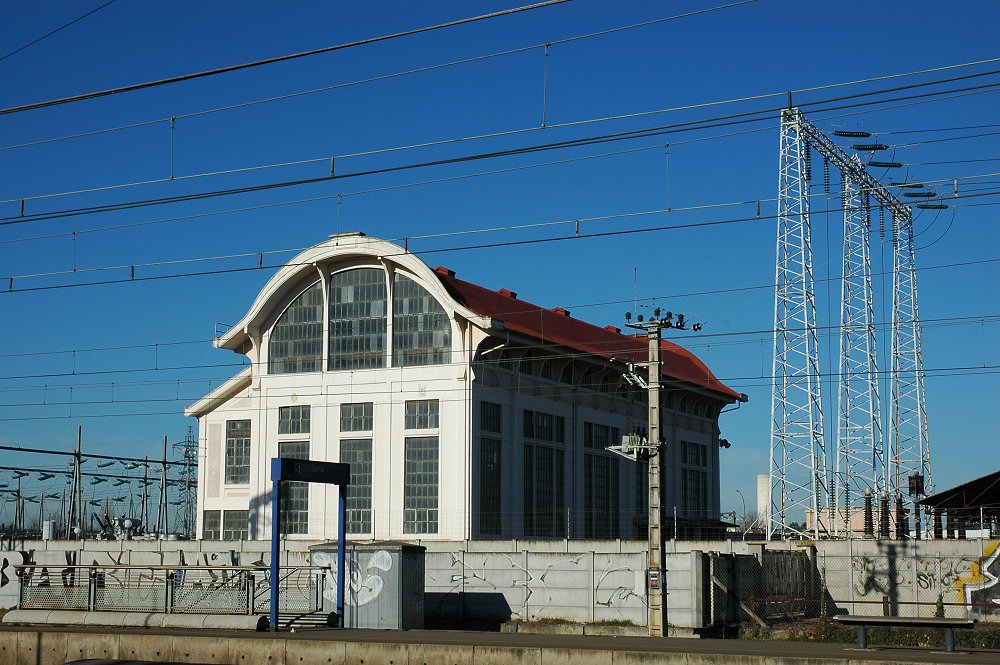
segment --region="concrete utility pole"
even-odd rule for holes
[[[625,436],[621,446],[613,446],[624,454],[633,456],[637,459],[639,455],[648,458],[648,551],[647,592],[649,635],[654,636],[664,636],[666,623],[664,619],[663,586],[664,573],[663,564],[664,539],[663,528],[663,442],[661,435],[661,335],[664,328],[685,329],[684,315],[679,315],[674,322],[672,312],[667,312],[661,319],[659,307],[653,311],[654,317],[644,322],[642,315],[638,316],[636,323],[627,323],[628,327],[645,331],[648,345],[647,380],[634,372],[634,367],[643,363],[631,363],[626,378],[635,385],[646,388],[648,399],[648,433],[644,442],[638,435]],[[693,324],[692,329],[696,331],[701,329],[701,324]],[[631,322],[631,314],[626,314],[626,320]]]
[[[649,512],[648,536],[649,540],[649,566],[663,572],[662,489],[662,439],[660,435],[660,385],[661,365],[660,354],[661,326],[657,324],[646,327],[649,348],[648,387],[648,441],[656,448],[651,451],[648,468]],[[662,578],[660,583],[649,589],[648,597],[650,635],[655,636],[664,636]]]

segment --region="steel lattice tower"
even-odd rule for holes
[[[922,356],[917,293],[916,272],[911,219],[908,215],[905,219],[894,219],[894,292],[892,334],[892,404],[890,429],[892,465],[889,490],[899,498],[906,494],[908,478],[912,473],[922,473],[924,480],[923,493],[929,494],[932,490]]]
[[[870,174],[857,156],[851,157],[803,117],[797,108],[782,110],[781,129],[771,449],[771,500],[769,534],[805,531],[791,525],[807,510],[815,516],[813,535],[820,536],[820,512],[826,506],[848,519],[857,495],[868,489],[901,497],[910,474],[922,473],[925,493],[932,488],[931,480],[911,211]],[[814,149],[841,172],[845,222],[836,459],[828,468],[825,452],[809,219],[809,150]],[[894,263],[891,367],[890,441],[887,453],[881,419],[869,245],[871,198],[893,218]],[[840,523],[831,516],[830,526]]]
[[[824,505],[827,489],[822,406],[820,396],[820,376],[810,230],[807,163],[808,143],[800,110],[790,108],[782,112],[781,122],[776,276],[770,462],[771,494],[768,536],[792,531],[804,535],[804,527],[793,527],[792,523],[798,520],[805,521],[805,513],[810,510],[815,517]],[[814,537],[819,535],[818,518],[814,522]]]
[[[881,423],[869,238],[871,228],[868,196],[849,176],[842,175],[842,196],[844,220],[844,248],[841,298],[840,369],[839,373],[837,453],[834,475],[837,519],[830,525],[838,536],[844,528],[851,534],[851,515],[864,491],[868,490],[878,496],[885,489],[886,479],[883,434]],[[856,155],[851,159],[857,170],[864,171],[864,166]]]

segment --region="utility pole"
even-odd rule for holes
[[[161,539],[165,538],[168,531],[168,514],[167,489],[167,436],[163,436],[163,451],[159,506],[157,522],[157,530],[158,534]]]
[[[74,452],[68,518],[65,525],[65,536],[68,540],[74,535],[78,535],[74,529],[76,527],[82,528],[81,523],[82,505],[81,468],[82,426],[77,425],[77,446]]]
[[[663,527],[663,452],[664,444],[661,434],[661,341],[663,328],[685,328],[684,315],[679,315],[674,323],[672,312],[667,312],[662,318],[660,308],[653,310],[654,317],[643,322],[643,315],[638,315],[636,323],[631,323],[631,313],[626,314],[627,326],[646,332],[648,346],[647,379],[643,378],[633,370],[644,363],[630,363],[626,378],[630,382],[647,390],[648,402],[648,433],[644,442],[639,435],[623,436],[622,446],[612,446],[615,451],[627,455],[648,457],[648,547],[647,600],[649,635],[662,637],[665,633],[664,608],[662,583],[664,574],[663,563],[664,540]],[[696,331],[701,329],[701,324],[693,324],[692,329]]]

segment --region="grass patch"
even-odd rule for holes
[[[620,618],[615,619],[605,619],[598,621],[594,622],[594,625],[623,627],[628,626],[635,626],[634,622],[628,619]]]
[[[751,640],[798,641],[850,644],[857,642],[857,627],[844,626],[831,621],[818,620],[772,628],[764,628],[756,624],[743,624],[740,628],[739,638]],[[944,629],[891,628],[887,627],[868,627],[868,642],[870,646],[900,646],[944,648]],[[955,630],[955,648],[976,649],[1000,649],[1000,626],[978,624],[973,630]]]

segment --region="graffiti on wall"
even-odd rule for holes
[[[428,588],[438,592],[429,610],[444,614],[445,605],[463,603],[458,594],[500,593],[504,596],[512,616],[524,619],[552,616],[564,617],[570,607],[590,614],[586,607],[607,609],[624,618],[626,610],[645,609],[644,570],[637,571],[627,564],[630,558],[615,554],[572,553],[531,555],[527,560],[523,553],[482,553],[461,551],[448,554],[450,560],[441,579],[430,560],[427,569]],[[532,559],[540,561],[534,566]]]
[[[360,607],[374,601],[382,592],[386,584],[381,574],[392,569],[392,557],[386,550],[380,550],[373,553],[363,567],[360,561],[351,558],[345,559],[345,603],[352,606]],[[310,557],[312,565],[323,568],[323,595],[326,600],[336,604],[337,596],[337,554],[330,552],[313,552]]]
[[[963,576],[956,580],[955,585],[958,592],[958,601],[974,605],[979,613],[1000,614],[1000,541],[994,541],[984,549],[983,555],[978,561],[971,563],[968,576]]]

